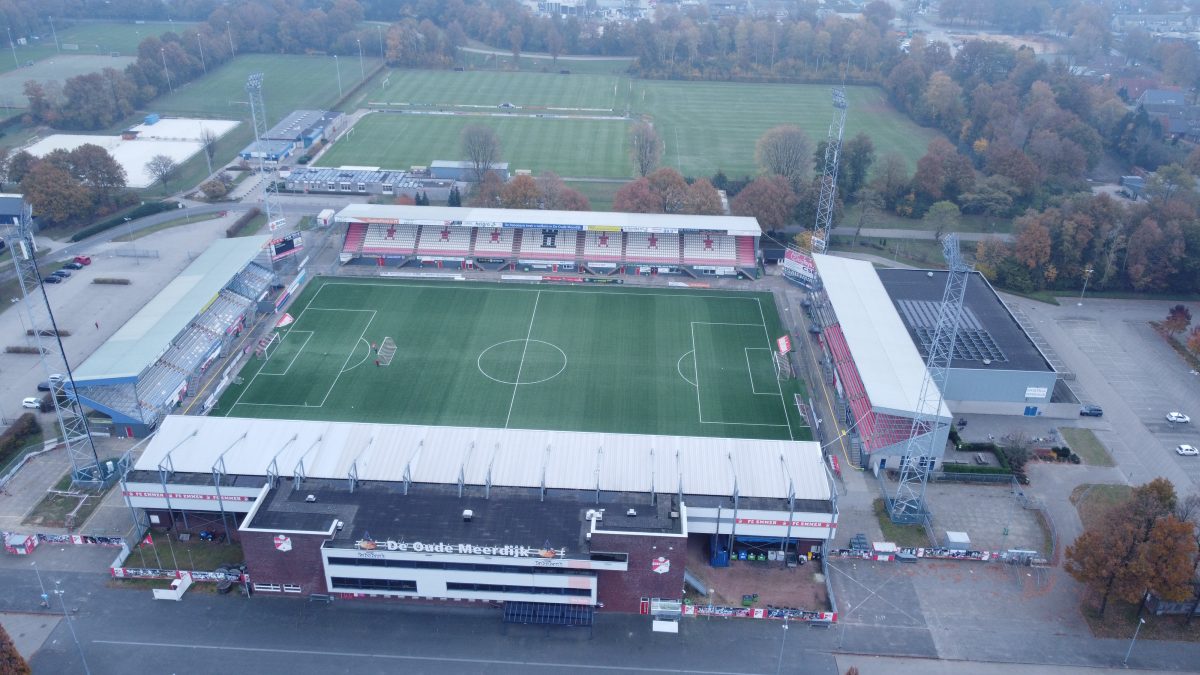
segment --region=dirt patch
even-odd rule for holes
[[[706,537],[688,537],[687,570],[702,581],[708,588],[713,589],[712,603],[727,606],[742,606],[742,596],[758,594],[758,601],[752,606],[765,608],[769,605],[816,611],[829,609],[824,579],[818,580],[820,569],[819,563],[810,563],[793,568],[784,568],[782,563],[773,561],[763,562],[733,561],[725,568],[715,568],[709,565]],[[689,588],[689,595],[696,604],[707,604],[709,599],[694,593]]]
[[[1128,501],[1132,493],[1132,488],[1126,485],[1106,484],[1084,484],[1073,489],[1070,500],[1075,506],[1085,529],[1100,526],[1107,521],[1107,513],[1114,507]]]

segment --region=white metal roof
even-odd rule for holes
[[[925,364],[871,263],[864,261],[825,255],[813,255],[825,291],[845,337],[861,379],[874,409],[886,413],[909,416],[920,411],[920,390],[926,370]],[[951,415],[943,401],[939,409],[939,416],[950,419]]]
[[[336,217],[336,222],[373,222],[395,224],[449,224],[480,228],[510,227],[533,228],[542,227],[585,230],[623,230],[629,232],[673,233],[687,231],[711,231],[743,236],[761,236],[761,229],[756,218],[735,216],[703,216],[691,215],[519,209],[352,204],[341,210]]]
[[[455,484],[461,475],[468,485],[491,485],[519,487],[564,489],[600,490],[678,492],[697,495],[732,495],[736,486],[741,497],[787,498],[793,489],[796,499],[828,500],[831,496],[818,442],[777,441],[503,429],[183,416],[167,416],[135,465],[136,470],[156,471],[168,459],[175,472],[210,473],[223,458],[225,474],[266,475],[274,460],[276,474],[290,478],[300,466],[305,477],[342,479],[354,471],[359,480],[402,482],[407,475],[412,482]]]
[[[73,374],[76,381],[135,377],[170,347],[170,343],[217,295],[220,290],[261,252],[269,239],[266,235],[217,240],[94,352]]]

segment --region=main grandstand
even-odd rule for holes
[[[822,289],[812,306],[813,321],[821,332],[821,343],[827,359],[833,366],[831,383],[837,391],[840,409],[835,412],[850,431],[851,446],[848,450],[851,460],[873,470],[900,467],[900,460],[911,437],[933,434],[935,455],[929,459],[931,469],[940,462],[952,418],[945,404],[941,404],[933,424],[913,422],[920,412],[920,390],[925,372],[925,365],[872,265],[868,262],[816,254],[814,258]]]
[[[598,275],[625,274],[683,274],[691,276],[758,276],[760,226],[754,218],[738,217],[444,207],[425,207],[353,204],[338,213],[335,221],[347,225],[341,256],[342,263],[403,266],[570,271],[575,270]]]
[[[264,250],[268,237],[243,237],[216,241],[73,372],[76,389],[73,393],[82,404],[112,418],[112,433],[119,436],[142,436],[154,429],[161,418],[170,413],[190,390],[194,390],[194,379],[207,369],[218,356],[222,356],[256,310],[256,303],[264,295],[273,279],[268,252]]]

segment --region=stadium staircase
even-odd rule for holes
[[[519,258],[520,254],[523,235],[523,229],[519,228],[516,228],[513,233],[513,241],[512,256],[515,258]]]
[[[363,244],[365,240],[368,227],[366,223],[350,223],[348,228],[343,249],[340,256],[340,262],[345,263],[360,256]]]
[[[582,232],[577,233],[576,252],[576,261],[583,261],[585,253],[585,244],[586,232],[580,231]]]
[[[757,262],[753,237],[739,236],[736,239],[737,261],[739,265],[744,266],[757,267]]]

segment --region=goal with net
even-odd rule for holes
[[[376,359],[379,365],[385,366],[390,364],[397,350],[397,346],[392,337],[385,337],[380,344],[376,355]]]
[[[792,379],[795,375],[790,360],[787,355],[772,351],[777,378],[781,380]]]
[[[256,346],[255,351],[256,356],[261,359],[269,359],[277,347],[280,341],[280,333],[272,332],[259,340]]]

